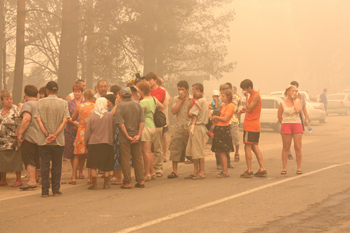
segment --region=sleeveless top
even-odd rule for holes
[[[288,107],[285,103],[286,102],[282,101],[283,110],[282,117],[282,124],[285,123],[301,123],[300,114],[295,111],[294,104],[292,107]]]
[[[244,131],[255,132],[260,132],[260,117],[262,105],[262,101],[259,92],[258,93],[257,91],[253,93],[247,101],[249,101],[249,103],[251,103],[253,98],[255,95],[259,96],[259,100],[260,99],[258,103],[251,112],[246,112],[244,121],[243,128]]]

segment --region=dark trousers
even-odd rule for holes
[[[49,178],[50,165],[50,161],[52,161],[51,177],[52,185],[52,190],[53,194],[58,193],[60,188],[60,184],[62,167],[62,157],[64,149],[64,146],[60,146],[56,145],[52,146],[44,145],[46,146],[39,146],[39,155],[41,159],[41,164],[42,186],[42,194],[49,194],[50,185]]]
[[[217,166],[221,165],[219,157],[219,153],[217,152],[215,153],[216,161]],[[228,165],[230,165],[230,153],[228,152],[224,153],[226,154]]]
[[[132,155],[132,165],[134,168],[135,177],[137,182],[143,181],[144,179],[144,171],[143,156],[141,152],[141,142],[133,143],[133,145],[129,142],[125,143],[120,143],[121,164],[124,177],[123,183],[125,184],[131,182],[130,156]]]

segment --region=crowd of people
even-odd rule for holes
[[[204,86],[200,83],[192,84],[192,96],[187,80],[182,80],[177,83],[178,95],[172,99],[164,87],[164,81],[153,72],[146,74],[144,79],[124,86],[113,85],[108,92],[108,82],[100,80],[94,90],[86,89],[85,80],[77,80],[72,88],[72,92],[64,99],[58,96],[59,87],[55,81],[49,81],[46,86],[39,89],[32,85],[27,85],[24,89],[25,98],[23,102],[17,106],[13,104],[11,93],[6,90],[1,90],[1,101],[3,105],[0,118],[0,171],[1,177],[0,186],[7,186],[6,172],[16,172],[16,181],[11,186],[24,190],[36,188],[41,176],[43,198],[49,196],[50,182],[53,195],[61,195],[60,185],[66,182],[61,179],[62,167],[62,158],[71,161],[72,175],[69,184],[76,185],[78,179],[85,179],[84,173],[85,161],[88,172],[87,181],[89,190],[98,190],[97,177],[100,173],[104,178],[103,188],[108,189],[111,185],[120,185],[124,189],[132,189],[131,168],[134,168],[136,182],[135,187],[144,188],[146,183],[164,175],[163,164],[166,160],[167,143],[165,134],[168,130],[168,108],[172,104],[170,111],[176,118],[169,145],[170,157],[172,164],[172,172],[166,177],[170,179],[179,178],[178,167],[179,162],[193,163],[193,172],[183,178],[193,180],[206,178],[205,167],[205,141],[208,136],[211,140],[211,151],[215,153],[217,167],[221,170],[215,177],[220,178],[229,178],[228,168],[232,167],[230,153],[235,152],[233,161],[240,161],[239,147],[240,141],[239,125],[241,114],[245,113],[243,128],[243,137],[245,157],[247,168],[239,177],[246,178],[267,176],[262,154],[259,148],[260,126],[260,117],[262,102],[259,92],[254,89],[252,81],[248,79],[242,81],[240,85],[244,98],[237,94],[237,88],[230,83],[221,84],[219,90],[213,90],[213,100],[207,101],[204,96]],[[298,92],[298,83],[294,81],[285,90],[285,98],[280,104],[277,116],[280,122],[283,147],[282,152],[282,175],[286,174],[291,141],[294,140],[297,164],[297,174],[301,174],[301,142],[304,125],[308,125],[305,99]],[[155,127],[154,116],[156,109],[165,112],[167,123],[164,127]],[[252,151],[256,156],[260,169],[254,173],[252,169]],[[24,185],[21,179],[23,164],[29,175],[28,183]]]

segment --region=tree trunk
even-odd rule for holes
[[[24,42],[25,20],[25,0],[18,0],[17,9],[17,20],[16,41],[16,57],[14,73],[13,97],[13,100],[14,104],[18,104],[21,100],[23,89],[22,91],[23,80],[24,60],[25,40]]]
[[[2,65],[3,61],[2,57],[3,59],[2,53],[3,55],[4,43],[5,39],[4,35],[5,25],[4,8],[4,0],[0,0],[0,90],[4,89],[3,88],[3,72]]]
[[[69,77],[70,73],[69,68],[70,70],[70,61],[69,57],[70,43],[70,27],[71,21],[70,17],[71,5],[71,0],[62,0],[62,21],[61,36],[59,50],[59,62],[58,79],[59,95],[65,98],[71,91],[71,77]]]
[[[79,0],[71,0],[71,4],[70,19],[71,20],[70,27],[70,42],[69,57],[70,63],[69,61],[70,66],[69,70],[70,86],[69,88],[71,88],[75,82],[77,78],[78,51],[79,31],[79,25],[80,5]]]
[[[93,0],[88,0],[87,3],[87,17],[89,17],[87,20],[87,24],[86,28],[87,34],[88,34],[86,43],[87,49],[86,70],[85,69],[86,75],[86,87],[94,90],[93,83],[93,78],[94,50],[93,35],[94,30],[93,15]]]

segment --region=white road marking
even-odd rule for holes
[[[281,184],[288,182],[317,173],[337,167],[350,164],[350,162],[349,162],[347,163],[346,163],[334,165],[317,170],[307,173],[279,181],[265,185],[252,189],[230,196],[223,198],[194,207],[187,210],[182,211],[160,218],[135,226],[119,231],[117,232],[120,233],[127,233],[142,229],[168,220],[199,210],[219,204],[224,202],[230,200],[249,194],[268,188]]]
[[[0,198],[0,202],[2,201],[18,198],[27,196],[36,195],[40,195],[41,193],[41,187],[39,184],[38,187],[33,190],[18,191],[20,192],[27,193],[23,195],[22,195],[6,197],[7,198]],[[64,188],[61,188],[62,191],[66,189],[73,188],[73,187],[82,186],[86,184],[81,184],[79,185],[73,185],[65,186]],[[60,186],[62,187],[62,185]]]

